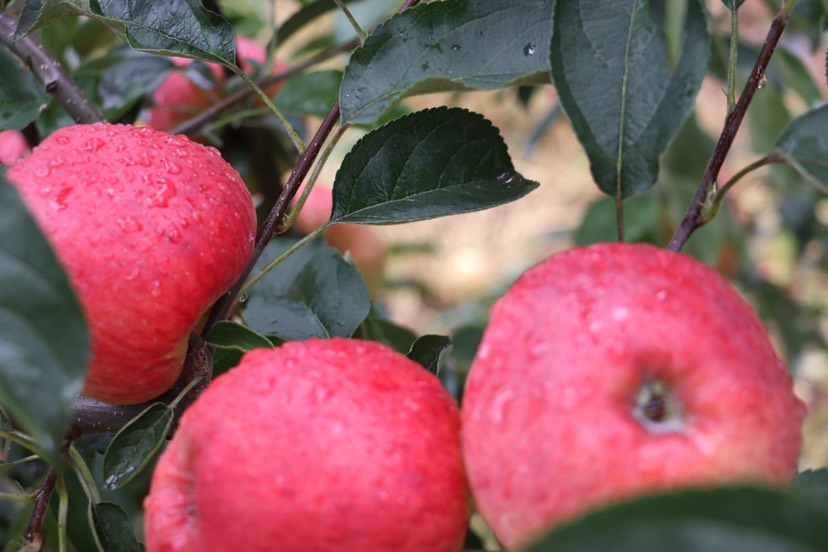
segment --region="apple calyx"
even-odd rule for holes
[[[648,431],[655,434],[676,433],[682,433],[685,426],[682,405],[671,391],[670,387],[661,379],[650,379],[643,382],[637,393],[633,413],[636,420]]]

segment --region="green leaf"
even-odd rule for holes
[[[401,326],[383,318],[377,313],[375,309],[372,310],[354,335],[356,338],[384,343],[392,348],[396,351],[404,355],[410,351],[413,344],[417,339],[417,335],[408,328]]]
[[[235,65],[235,42],[230,25],[220,16],[205,9],[198,0],[170,0],[163,2],[125,2],[121,0],[89,0],[91,15],[100,17],[117,30],[122,30],[130,46],[138,50],[190,57],[231,65]]]
[[[245,352],[258,348],[273,348],[273,343],[264,336],[250,328],[234,322],[226,321],[222,321],[215,326],[207,338],[208,343],[216,348],[227,349],[233,349]]]
[[[147,408],[123,427],[115,436],[108,446],[103,459],[103,468],[104,484],[107,489],[112,490],[118,489],[136,477],[150,462],[154,456],[162,446],[172,425],[174,413],[170,407],[161,403],[154,403]]]
[[[608,3],[597,0],[559,0],[555,3],[550,52],[551,73],[559,94],[561,103],[589,157],[593,178],[604,193],[622,199],[650,188],[657,180],[659,158],[693,106],[707,65],[709,48],[704,13],[698,0],[690,0],[687,4],[680,57],[674,61],[669,58],[665,36],[665,1],[626,0]]]
[[[84,13],[83,9],[79,6],[80,2],[63,0],[26,0],[23,10],[18,21],[18,26],[15,34],[16,38],[20,38],[35,30],[66,16],[82,15]]]
[[[300,75],[285,82],[276,95],[275,104],[281,111],[299,116],[309,116],[324,117],[330,110],[337,98],[342,78],[342,72],[334,70],[326,70]]]
[[[446,0],[417,6],[393,17],[376,29],[352,55],[345,72],[340,98],[343,123],[372,123],[402,98],[413,95],[448,90],[493,89],[520,84],[549,82],[546,49],[549,42],[551,7],[549,0]]]
[[[322,245],[301,248],[278,265],[249,290],[244,314],[246,322],[250,327],[264,335],[274,335],[286,341],[307,339],[313,337],[350,337],[369,313],[371,303],[367,285],[357,269],[345,260],[336,249]],[[260,269],[285,249],[285,243],[271,243],[256,268]]]
[[[82,311],[67,277],[50,246],[26,208],[15,189],[0,176],[0,329],[0,404],[25,430],[33,435],[43,449],[50,454],[56,453],[62,442],[70,421],[74,402],[82,387],[90,356],[90,338]]]
[[[23,128],[36,119],[42,108],[49,102],[49,98],[44,92],[30,71],[25,70],[15,56],[5,47],[0,47],[0,102],[0,131],[11,129],[17,130]]]
[[[410,350],[406,356],[410,359],[415,361],[434,374],[438,375],[441,369],[446,362],[452,351],[451,339],[447,336],[435,335],[424,335],[416,340],[412,345]]]
[[[823,106],[805,113],[790,123],[776,142],[775,152],[783,156],[788,162],[805,179],[823,191],[828,191],[828,134],[826,130],[828,126],[828,106]]]
[[[486,209],[517,200],[538,187],[537,183],[525,179],[515,171],[505,145],[496,128],[481,115],[457,108],[436,108],[414,113],[393,121],[363,137],[345,157],[336,175],[333,191],[333,208],[331,223],[396,224]]]
[[[96,504],[90,503],[89,516],[99,551],[104,552],[143,552],[141,546],[137,540],[132,520],[120,506],[111,502],[100,502]]]
[[[695,490],[681,493],[645,497],[596,512],[554,531],[529,548],[525,552],[581,552],[587,550],[611,550],[615,552],[704,552],[717,551],[740,552],[818,552],[824,550],[828,537],[828,510],[819,506],[807,496],[760,489],[737,488],[733,489]]]

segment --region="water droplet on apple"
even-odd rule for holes
[[[176,187],[164,177],[158,177],[157,182],[159,189],[153,196],[148,199],[148,206],[153,207],[164,208],[168,207],[169,201],[176,196]]]
[[[491,419],[496,423],[500,423],[504,419],[506,410],[514,397],[514,392],[510,389],[500,389],[495,395],[492,400],[490,413],[491,415]]]
[[[659,301],[663,301],[665,300],[667,296],[667,292],[665,290],[661,290],[656,293],[656,299]]]
[[[161,284],[160,281],[156,280],[150,283],[150,296],[154,298],[156,298],[160,296],[160,288]]]
[[[48,166],[42,165],[36,168],[34,172],[35,176],[43,178],[43,177],[47,177],[51,174],[51,170]]]
[[[137,163],[142,166],[147,167],[152,167],[153,163],[153,159],[151,155],[145,151],[140,151],[137,156]]]
[[[85,146],[88,151],[93,152],[97,152],[106,145],[106,142],[102,139],[98,137],[93,137],[86,142]]]
[[[180,243],[182,236],[181,232],[173,226],[168,229],[166,234],[168,239],[175,244]]]
[[[67,136],[61,135],[60,135],[55,138],[56,142],[60,145],[64,146],[69,144],[71,140]]]
[[[132,217],[126,216],[128,217],[118,218],[116,221],[120,228],[126,233],[133,233],[141,231],[144,227],[137,220]]]
[[[176,175],[181,174],[182,170],[180,166],[176,163],[171,161],[165,161],[165,167],[166,171],[170,174]]]
[[[55,156],[57,157],[54,157],[48,161],[48,165],[53,168],[57,168],[60,167],[65,164],[65,159],[59,156]]]

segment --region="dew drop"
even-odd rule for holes
[[[176,189],[174,185],[165,178],[161,177],[157,179],[157,183],[160,187],[154,195],[148,199],[148,205],[151,207],[155,207],[164,208],[168,207],[169,201],[176,196]]]
[[[153,164],[153,159],[146,151],[140,151],[137,156],[137,163],[142,166],[147,167],[151,167]]]
[[[533,43],[527,43],[524,47],[523,52],[525,56],[530,56],[535,54],[536,50],[536,45]]]
[[[60,135],[55,138],[55,141],[60,145],[64,146],[69,144],[70,143],[70,139],[66,136]]]
[[[53,168],[57,168],[60,167],[65,164],[65,160],[62,157],[58,156],[53,158],[48,161],[48,165]]]
[[[150,283],[150,293],[151,297],[156,298],[160,296],[160,281],[156,280]]]
[[[180,166],[176,162],[166,161],[165,166],[166,171],[170,174],[176,175],[181,174],[182,170]]]
[[[767,77],[764,71],[760,69],[758,75],[759,80],[758,81],[757,85],[757,89],[760,90],[764,89],[767,85]]]
[[[88,151],[93,152],[97,152],[107,144],[103,139],[97,137],[93,137],[86,142],[85,146]]]
[[[458,44],[454,44],[451,46],[451,50],[457,52],[455,51],[459,51],[463,48]]]
[[[131,217],[127,216],[128,217],[118,218],[116,222],[125,233],[133,233],[141,231],[144,227],[138,221]]]
[[[171,227],[166,233],[167,237],[171,242],[175,244],[180,242],[182,238],[181,232],[175,227]]]
[[[34,173],[36,175],[35,176],[43,178],[43,177],[47,177],[51,174],[51,170],[48,166],[44,166],[42,165],[38,167],[37,167]]]

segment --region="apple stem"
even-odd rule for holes
[[[70,77],[59,61],[50,55],[43,45],[30,35],[17,39],[15,38],[16,24],[15,20],[4,12],[0,12],[0,43],[6,47],[28,66],[37,79],[41,82],[47,92],[52,95],[70,116],[78,123],[86,124],[104,121],[104,117],[97,108]]]
[[[721,134],[701,181],[689,206],[667,248],[673,251],[681,251],[692,233],[705,224],[706,220],[704,211],[713,186],[717,179],[719,172],[730,149],[752,99],[763,80],[767,66],[786,26],[795,0],[786,0],[770,27],[765,41],[743,91],[732,111],[727,115]]]

